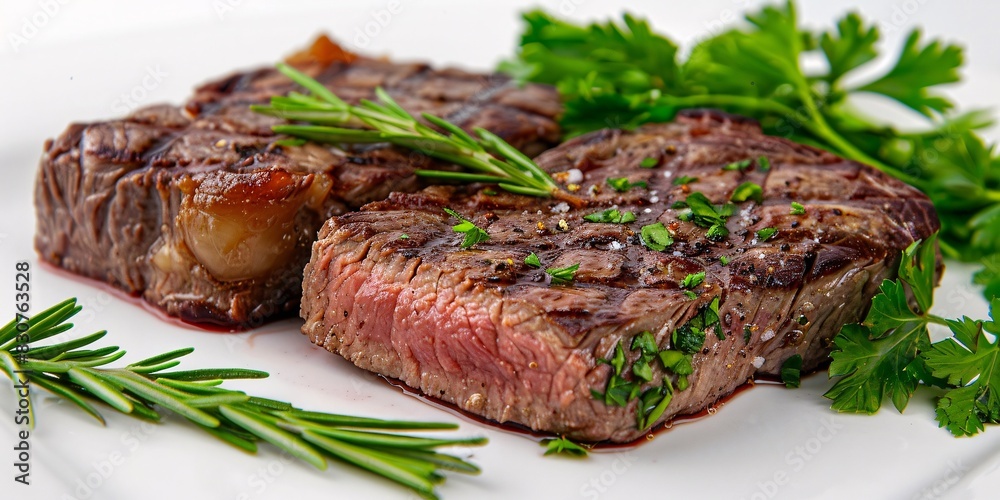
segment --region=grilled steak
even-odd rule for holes
[[[36,186],[37,231],[35,243],[42,259],[79,274],[109,283],[186,320],[244,328],[297,309],[301,291],[301,274],[319,226],[330,216],[386,196],[391,191],[412,191],[421,187],[412,170],[436,166],[424,156],[382,145],[343,149],[313,145],[281,146],[269,128],[280,120],[252,113],[247,106],[296,89],[293,83],[271,67],[237,74],[203,85],[183,107],[157,106],[140,109],[127,118],[72,126],[46,145]],[[432,112],[468,129],[485,126],[528,153],[536,154],[559,139],[559,130],[552,118],[560,110],[558,96],[551,87],[535,85],[517,87],[504,76],[432,69],[425,64],[393,62],[354,56],[322,37],[309,51],[295,56],[289,61],[349,101],[373,97],[375,86],[382,86],[410,112]]]
[[[919,192],[873,169],[806,146],[763,135],[754,122],[713,112],[690,112],[671,124],[649,125],[632,132],[604,130],[579,137],[539,156],[536,161],[550,173],[580,171],[586,207],[577,209],[556,201],[503,194],[489,196],[484,188],[435,186],[413,194],[396,193],[359,211],[332,218],[323,227],[305,272],[301,314],[308,339],[362,367],[395,379],[477,415],[588,441],[630,441],[644,434],[643,426],[702,411],[756,375],[777,375],[784,361],[801,354],[804,370],[814,370],[828,360],[831,338],[844,324],[862,319],[881,280],[894,277],[902,248],[933,233],[939,225],[930,201]],[[699,191],[715,204],[724,204],[745,181],[763,186],[762,201],[742,201],[725,221],[728,236],[714,235],[674,204]],[[464,251],[443,206],[454,209],[488,232],[490,239]],[[545,269],[580,265],[571,284],[556,284],[544,270],[524,263],[532,251]],[[660,252],[642,244],[664,240],[644,239],[639,228],[658,222],[672,235],[673,242]],[[613,208],[636,215],[634,223],[588,222],[582,217]],[[655,345],[645,378],[634,365],[642,352],[642,332],[650,332]],[[691,370],[659,362],[660,352],[690,353]],[[639,387],[617,405],[606,396],[622,381]],[[634,185],[623,193],[611,187],[606,179],[624,177]],[[658,417],[650,408],[669,391],[673,398]],[[801,203],[806,213],[792,216],[791,202]],[[572,181],[576,173],[554,175]]]

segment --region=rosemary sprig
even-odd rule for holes
[[[293,92],[286,96],[273,96],[269,105],[254,105],[250,108],[256,112],[292,121],[305,122],[309,125],[277,125],[272,128],[275,132],[313,141],[333,144],[386,142],[418,151],[432,157],[465,167],[471,172],[459,172],[418,169],[416,175],[448,181],[493,183],[510,192],[537,197],[553,197],[570,202],[579,202],[578,198],[563,190],[551,177],[529,158],[496,135],[484,129],[476,128],[474,137],[457,126],[439,117],[426,113],[421,114],[424,120],[444,131],[443,133],[419,121],[400,106],[381,88],[375,89],[379,103],[363,99],[360,105],[349,105],[317,81],[287,65],[278,63],[278,70],[309,91],[309,95]]]
[[[105,367],[126,354],[116,346],[84,350],[106,335],[105,330],[78,339],[47,345],[37,343],[73,328],[67,321],[82,309],[73,298],[63,301],[26,320],[27,328],[15,320],[0,328],[0,369],[13,381],[35,385],[75,404],[104,425],[105,420],[96,407],[102,402],[119,412],[158,422],[166,409],[186,418],[213,436],[247,452],[256,453],[258,442],[265,441],[322,470],[330,457],[370,471],[410,488],[424,498],[436,498],[433,487],[444,480],[442,469],[477,475],[478,467],[457,457],[435,451],[444,446],[478,446],[486,443],[486,438],[432,438],[407,434],[398,431],[456,429],[456,425],[444,423],[386,420],[301,410],[286,402],[253,396],[221,387],[224,379],[251,379],[268,377],[267,372],[238,368],[221,368],[190,370],[172,370],[193,348],[179,349],[137,361],[122,368]],[[35,418],[32,414],[28,423],[33,426]]]

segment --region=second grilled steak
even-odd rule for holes
[[[37,229],[35,242],[41,258],[69,271],[107,282],[185,320],[245,328],[298,309],[301,275],[318,227],[330,216],[386,196],[392,191],[412,191],[421,187],[412,170],[436,166],[423,155],[381,145],[344,149],[311,145],[282,146],[269,128],[280,120],[252,113],[248,107],[298,87],[271,67],[236,74],[202,86],[184,106],[155,106],[141,109],[124,119],[73,125],[45,147],[36,186]],[[356,56],[321,38],[312,48],[289,61],[349,101],[371,98],[380,85],[412,113],[431,112],[467,128],[486,127],[529,153],[537,153],[559,140],[559,129],[553,118],[560,110],[558,96],[552,87],[536,85],[517,87],[506,76],[435,69],[420,63],[400,63]]]
[[[569,183],[577,177],[588,206],[578,210],[556,201],[503,194],[489,195],[486,189],[435,187],[413,194],[400,194],[325,223],[304,275],[303,331],[312,341],[366,369],[391,377],[479,416],[590,441],[629,441],[641,436],[649,425],[703,410],[756,375],[776,375],[788,357],[802,355],[804,370],[814,370],[828,359],[830,339],[844,324],[862,319],[882,279],[894,278],[901,250],[939,227],[931,202],[916,190],[871,168],[799,144],[763,135],[755,123],[711,111],[684,115],[675,123],[643,127],[635,132],[599,131],[572,140],[536,158],[543,168]],[[729,235],[712,237],[704,221],[683,220],[686,208],[675,206],[699,191],[714,204],[724,204],[747,182],[762,186],[761,200],[739,202],[723,221]],[[444,206],[459,211],[488,232],[490,239],[464,251]],[[641,227],[661,223],[674,240],[660,252],[643,243]],[[546,272],[524,261],[533,251],[544,269],[580,266],[571,284],[556,284]],[[611,209],[636,215],[633,222],[590,222],[583,217]],[[669,391],[672,398],[659,416],[651,410]],[[646,365],[635,368],[643,350],[650,349]],[[803,205],[804,214],[792,213],[792,201]],[[634,398],[620,391],[634,382]],[[660,357],[679,363],[666,370]]]

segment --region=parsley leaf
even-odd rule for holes
[[[793,201],[791,204],[790,215],[805,215],[806,211],[804,205]]]
[[[680,176],[676,178],[671,183],[676,186],[689,184],[693,182],[697,182],[699,178],[685,175],[684,176]]]
[[[825,55],[829,65],[829,71],[825,78],[829,83],[835,83],[846,73],[875,59],[877,55],[875,45],[879,38],[878,30],[873,26],[865,26],[859,14],[851,12],[837,22],[837,32],[826,31],[821,35],[820,46]]]
[[[784,361],[780,370],[781,379],[787,388],[797,388],[800,386],[801,370],[803,360],[801,355],[795,353]]]
[[[532,267],[539,268],[541,267],[541,263],[539,257],[532,251],[524,260],[525,264]]]
[[[449,208],[442,209],[451,216],[460,220],[460,223],[452,227],[453,231],[459,233],[464,233],[465,237],[460,245],[460,249],[467,249],[481,242],[488,241],[490,238],[487,232],[477,226],[471,221],[460,214]]]
[[[921,35],[920,31],[912,31],[908,37],[894,67],[884,76],[859,88],[858,90],[877,93],[895,99],[905,105],[929,117],[933,116],[931,111],[942,113],[952,108],[954,104],[946,98],[929,92],[928,88],[936,85],[957,82],[960,78],[958,69],[962,64],[963,59],[961,47],[951,45],[945,45],[937,40],[923,46],[920,42]]]
[[[647,157],[640,161],[639,167],[644,168],[655,168],[659,163],[659,159],[652,157]]]
[[[635,221],[636,217],[634,213],[629,211],[621,212],[617,209],[606,209],[605,211],[589,214],[583,217],[586,220],[590,222],[601,223],[613,223],[620,224],[629,223]]]
[[[544,271],[550,275],[552,284],[566,284],[572,282],[578,269],[579,271],[580,264],[579,263],[561,268],[549,268]]]
[[[626,192],[634,187],[646,188],[649,185],[644,181],[638,181],[634,183],[630,182],[627,178],[621,177],[623,178],[607,178],[606,183],[619,193]]]
[[[588,454],[588,449],[564,437],[559,438],[551,438],[543,439],[539,444],[546,447],[545,455],[560,454],[577,457],[586,457]]]
[[[712,240],[719,241],[730,233],[725,225],[727,219],[735,213],[736,207],[731,203],[720,205],[713,205],[703,193],[694,192],[686,197],[684,204],[690,209],[678,215],[681,220],[692,222],[701,227],[708,228],[707,237]]]
[[[738,202],[744,202],[748,200],[752,200],[759,204],[763,202],[763,190],[761,186],[752,182],[744,182],[735,189],[729,201]]]
[[[687,274],[680,284],[681,288],[691,289],[696,287],[704,282],[706,275],[705,270],[697,273]]]
[[[988,322],[976,321],[964,316],[963,320],[949,320],[948,325],[955,336],[931,345],[921,356],[935,377],[946,379],[953,388],[942,396],[937,403],[936,416],[939,423],[957,436],[975,434],[983,430],[985,423],[1000,423],[1000,345],[997,338],[1000,333],[1000,329],[995,321]],[[995,319],[994,313],[1000,312],[1000,298],[995,298],[991,303],[990,318]],[[992,343],[984,334],[984,330],[994,335]]]
[[[745,159],[743,160],[729,163],[723,166],[722,169],[728,171],[741,171],[748,170],[752,165],[752,159]]]
[[[669,246],[673,244],[673,239],[666,227],[661,222],[642,226],[640,233],[640,237],[643,245],[655,251],[663,251]]]
[[[774,235],[778,233],[778,229],[771,227],[766,227],[756,231],[756,235],[759,240],[763,242],[771,239]]]

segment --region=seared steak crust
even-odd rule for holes
[[[297,309],[301,291],[301,274],[319,226],[330,216],[387,196],[390,191],[413,191],[421,187],[412,170],[436,166],[422,155],[382,145],[343,149],[314,146],[280,146],[269,128],[279,120],[250,112],[248,106],[297,89],[293,83],[271,67],[234,74],[201,87],[184,106],[155,106],[142,109],[123,119],[73,125],[45,146],[36,186],[37,230],[35,244],[41,258],[69,271],[106,282],[186,320],[217,323],[232,327],[248,327]],[[556,141],[560,133],[553,118],[561,109],[554,88],[536,85],[517,87],[506,77],[353,56],[322,40],[311,50],[324,49],[326,54],[297,56],[297,66],[349,101],[373,97],[375,86],[382,86],[412,113],[428,111],[464,127],[487,127],[527,152],[535,154]]]
[[[694,355],[690,387],[676,393],[659,421],[701,411],[756,375],[777,375],[784,360],[800,353],[806,370],[814,370],[828,359],[830,338],[846,323],[862,319],[881,280],[894,277],[901,249],[939,228],[930,200],[915,190],[871,168],[810,147],[763,135],[755,123],[714,112],[691,112],[671,124],[649,125],[632,132],[605,130],[578,137],[536,158],[548,172],[582,171],[585,208],[573,209],[556,201],[502,194],[491,196],[481,188],[431,187],[413,194],[394,193],[388,199],[331,219],[323,227],[305,272],[301,314],[310,340],[366,369],[391,377],[478,415],[589,441],[629,441],[644,434],[636,427],[636,399],[625,408],[609,406],[592,396],[591,390],[603,391],[612,367],[597,360],[610,357],[620,340],[626,346],[637,332],[652,331],[660,349],[670,347],[671,333],[717,297],[724,341],[710,333],[701,351]],[[727,223],[730,235],[720,242],[707,239],[705,229],[679,219],[673,204],[698,190],[715,203],[727,202],[737,186],[749,181],[763,186],[763,203],[742,202]],[[445,205],[465,215],[490,234],[490,240],[463,251],[451,226],[457,222],[442,211]],[[675,243],[661,253],[643,246],[638,229],[658,221],[671,230]],[[544,271],[523,263],[533,251],[546,269],[581,264],[572,285],[552,285]],[[636,213],[637,221],[627,224],[585,222],[582,216],[612,207]],[[725,170],[729,162],[767,157],[771,169]],[[679,284],[688,275],[704,270],[706,278],[690,299]],[[618,193],[605,180],[620,177],[649,185]],[[761,242],[755,231],[774,227],[776,236]],[[805,206],[805,215],[790,215],[793,200]],[[680,175],[698,178],[687,185],[673,185]],[[655,158],[658,167],[640,168],[645,158]]]

